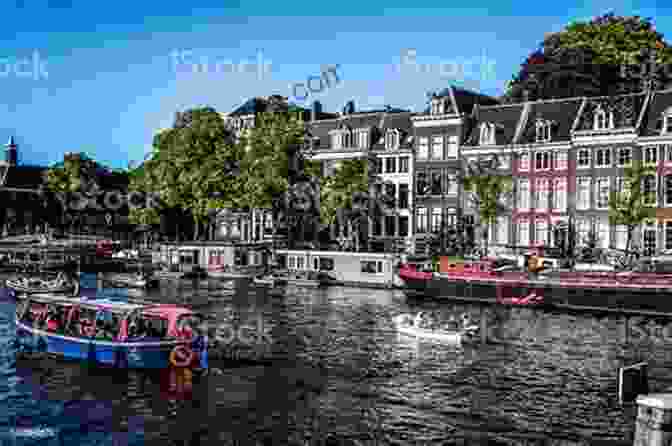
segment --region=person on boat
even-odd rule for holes
[[[52,332],[56,332],[60,330],[61,325],[59,320],[58,313],[53,307],[48,310],[46,324],[46,330]]]
[[[194,353],[188,346],[180,345],[173,349],[169,357],[169,361],[171,368],[171,380],[170,390],[175,391],[179,394],[183,394],[191,389],[191,367],[193,364],[195,357]]]
[[[418,314],[416,315],[413,323],[414,327],[419,328],[421,328],[423,324],[423,319],[424,313],[422,312],[418,312]]]
[[[209,340],[207,334],[207,328],[204,323],[200,326],[196,328],[196,335],[192,342],[191,348],[198,356],[199,361],[198,365],[200,369],[207,373],[208,367],[208,344]]]

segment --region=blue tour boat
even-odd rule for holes
[[[169,367],[171,354],[181,346],[189,345],[194,328],[202,323],[203,317],[186,308],[172,305],[143,302],[126,302],[108,299],[65,298],[55,295],[43,295],[35,294],[17,304],[16,321],[17,340],[20,347],[56,355],[67,359],[88,361],[121,368],[146,368],[153,369]],[[193,352],[190,358],[184,359],[191,364],[197,363],[197,355]]]

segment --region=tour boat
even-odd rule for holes
[[[534,274],[519,269],[511,270],[510,266],[496,259],[487,259],[469,262],[445,262],[442,258],[441,272],[420,271],[412,265],[406,264],[401,266],[397,274],[404,284],[403,290],[408,297],[454,300],[483,300],[495,302],[502,297],[502,289],[509,289],[512,296],[526,296],[532,289],[544,296],[544,305],[566,305],[580,307],[647,310],[666,312],[672,312],[672,274],[648,272],[581,272],[550,268]]]
[[[420,339],[425,339],[435,341],[453,343],[459,343],[472,340],[478,331],[477,325],[467,325],[460,329],[432,329],[417,327],[414,322],[420,315],[416,316],[408,314],[401,314],[393,318],[397,331],[402,334]]]
[[[180,327],[189,326],[194,327],[202,321],[202,317],[188,309],[174,305],[136,302],[124,302],[108,299],[64,299],[54,295],[32,295],[17,306],[16,321],[17,343],[21,348],[55,355],[65,359],[87,361],[120,368],[143,369],[167,368],[173,352],[191,342],[187,331],[182,331]],[[186,351],[191,355],[180,359],[186,364],[197,364],[197,353]]]
[[[4,286],[15,294],[26,294],[49,293],[63,294],[72,293],[77,294],[78,283],[76,282],[58,278],[52,280],[48,280],[32,277],[18,277],[14,279],[7,279]]]

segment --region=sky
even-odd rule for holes
[[[154,133],[173,124],[175,112],[208,105],[227,113],[251,97],[278,94],[307,107],[319,99],[325,111],[339,111],[348,100],[354,100],[357,111],[388,106],[420,111],[424,106],[426,93],[451,84],[498,96],[529,53],[540,45],[545,33],[561,31],[568,23],[612,11],[618,15],[638,15],[652,18],[656,28],[672,42],[672,7],[667,0],[633,1],[613,0],[534,2],[469,1],[386,1],[292,2],[257,2],[192,0],[188,2],[145,0],[86,1],[82,0],[5,0],[0,35],[4,47],[0,56],[0,141],[4,143],[13,134],[19,146],[19,163],[49,165],[62,160],[64,152],[84,152],[110,167],[125,168],[149,155]],[[309,82],[313,92],[293,86]]]

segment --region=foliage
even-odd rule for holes
[[[609,202],[609,217],[611,225],[622,225],[626,227],[627,231],[626,253],[630,250],[633,230],[647,219],[655,216],[655,207],[646,204],[656,201],[653,196],[655,193],[655,186],[652,192],[646,192],[643,184],[646,177],[655,175],[655,168],[645,166],[639,161],[633,160],[632,165],[624,169],[624,190],[612,193]]]
[[[650,20],[638,16],[622,17],[610,13],[595,18],[589,22],[573,22],[562,31],[547,35],[539,47],[526,58],[519,71],[509,83],[503,99],[511,103],[526,100],[526,90],[530,100],[588,95],[592,96],[640,91],[642,84],[641,64],[654,57],[659,67],[672,62],[672,50],[661,33],[657,32]],[[652,77],[662,86],[669,81],[669,73],[660,68]]]

